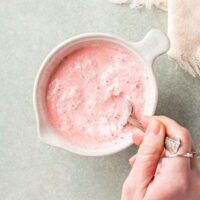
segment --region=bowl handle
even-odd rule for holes
[[[138,42],[134,43],[132,43],[134,48],[145,61],[150,64],[153,62],[156,57],[164,53],[169,49],[170,45],[169,39],[165,33],[157,29],[154,29],[150,30],[144,38],[144,39]]]

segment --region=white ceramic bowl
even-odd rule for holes
[[[144,64],[149,77],[149,94],[146,98],[146,106],[144,110],[144,114],[149,116],[154,115],[157,104],[158,93],[157,86],[154,74],[152,69],[152,65],[155,58],[160,55],[167,51],[169,47],[169,41],[166,35],[162,32],[156,29],[153,29],[148,33],[144,39],[139,42],[133,43],[120,38],[110,34],[98,33],[88,33],[76,36],[69,39],[63,42],[50,52],[45,59],[42,64],[37,75],[34,86],[33,102],[37,121],[37,127],[40,139],[45,143],[62,148],[81,155],[94,156],[100,156],[112,154],[122,150],[126,148],[132,144],[132,140],[130,136],[120,141],[116,144],[112,143],[108,146],[100,148],[86,149],[81,148],[77,146],[72,145],[60,138],[53,126],[52,126],[47,114],[46,102],[45,99],[46,95],[46,91],[49,81],[50,76],[55,68],[63,59],[67,55],[76,49],[80,48],[81,45],[87,42],[94,41],[108,41],[119,45],[124,47],[131,51],[135,52]]]

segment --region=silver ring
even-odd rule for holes
[[[163,157],[166,158],[171,158],[180,157],[193,158],[195,154],[198,158],[200,155],[198,152],[194,151],[195,152],[189,152],[185,154],[171,154]]]

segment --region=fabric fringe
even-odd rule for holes
[[[177,30],[176,26],[179,21],[177,20],[177,16],[175,17],[176,21],[170,21],[170,25],[168,24],[168,29],[169,31],[169,26],[171,26],[169,33],[170,33],[169,36],[171,40],[171,48],[168,53],[169,58],[170,58],[176,62],[182,69],[192,75],[193,77],[200,76],[200,46],[198,37],[197,33],[193,34],[194,30],[186,31],[182,41],[180,40],[179,35],[179,31],[181,34],[181,30]],[[145,7],[150,9],[153,5],[163,10],[167,10],[167,1],[169,0],[110,0],[111,2],[119,4],[129,4],[131,8],[135,8],[137,9],[145,6]],[[169,6],[170,10],[168,11],[172,11],[170,5],[177,6],[178,2],[173,4],[173,0],[169,1]],[[197,14],[197,19],[193,21],[192,22],[198,26],[199,22],[198,19],[199,19]],[[192,18],[187,21],[185,18],[186,23],[191,23],[189,22],[193,19]],[[181,20],[185,20],[180,18],[180,19],[180,23],[184,23]],[[180,12],[178,16],[182,16],[182,12],[181,14]],[[197,39],[197,43],[194,43],[195,39]],[[184,43],[186,47],[182,48]],[[189,0],[188,1],[184,1],[186,5],[188,4],[186,4]],[[195,35],[193,40],[192,41],[193,36],[190,35]],[[173,15],[177,15],[176,13],[172,13]],[[196,5],[198,1],[199,0],[196,0]],[[176,35],[174,35],[175,31]],[[191,43],[187,42],[191,41]],[[179,7],[176,8],[179,9]]]
[[[163,10],[167,10],[167,0],[109,0],[112,2],[118,4],[128,4],[131,6],[129,7],[133,9],[137,8],[135,9],[141,8],[145,6],[146,8],[151,9],[152,6],[155,6]]]
[[[200,54],[199,56],[197,51],[195,55],[178,54],[174,54],[169,52],[168,53],[169,58],[175,61],[182,69],[190,74],[194,77],[200,76]]]

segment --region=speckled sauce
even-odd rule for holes
[[[138,120],[142,116],[145,104],[145,94],[147,91],[148,78],[144,65],[137,56],[137,55],[125,48],[108,42],[91,42],[91,44],[80,48],[74,51],[63,59],[63,60],[56,68],[49,81],[46,95],[46,99],[48,114],[51,122],[57,131],[57,133],[73,145],[78,145],[79,147],[92,148],[100,147],[102,145],[108,143],[117,138],[123,138],[125,135],[133,132],[134,128],[128,125],[123,128],[121,121],[128,108],[127,100],[134,105],[134,115]]]

